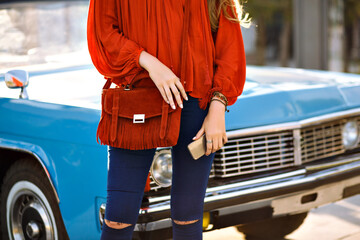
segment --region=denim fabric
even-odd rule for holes
[[[173,230],[173,240],[193,240],[202,239],[202,225],[203,221],[201,218],[200,220],[196,222],[191,224],[181,225],[172,222]]]
[[[179,139],[177,145],[172,147],[172,153],[173,169],[171,193],[171,219],[181,221],[189,221],[199,219],[198,223],[190,224],[187,226],[178,225],[173,222],[173,239],[189,239],[198,240],[202,239],[202,222],[204,197],[214,155],[204,156],[195,161],[191,156],[187,148],[192,139],[200,129],[208,110],[203,110],[198,107],[198,99],[188,96],[189,100],[184,102],[184,107],[182,111]],[[136,224],[143,195],[147,176],[151,166],[154,154],[156,149],[140,150],[131,150],[109,147],[109,162],[107,198],[107,202],[105,214],[105,219],[116,222]],[[111,229],[107,227],[103,228],[102,240],[123,239],[131,239],[133,226],[119,230]]]

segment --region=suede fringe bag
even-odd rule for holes
[[[102,113],[97,132],[97,136],[100,140],[101,144],[109,145],[115,147],[134,150],[147,149],[159,147],[173,146],[177,143],[180,125],[181,107],[174,110],[164,101],[159,91],[156,87],[151,88],[147,87],[126,86],[114,88],[109,88],[112,82],[108,79],[102,92]]]
[[[140,83],[143,81],[153,82],[150,78],[137,80],[132,81],[132,85],[120,86],[111,89],[111,78],[108,78],[103,88],[102,97],[102,111],[100,120],[97,131],[97,139],[102,144],[114,147],[135,150],[140,150],[161,147],[175,146],[178,139],[180,128],[181,108],[172,109],[163,99],[154,83],[152,88]],[[185,8],[185,18],[182,41],[181,78],[182,84],[184,74],[186,54],[187,51],[186,36],[189,26],[189,9],[187,0]]]

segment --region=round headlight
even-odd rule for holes
[[[153,179],[159,186],[164,187],[168,187],[171,185],[172,175],[172,165],[171,150],[169,149],[164,149],[159,151],[155,154],[153,162],[150,171]]]
[[[343,144],[346,149],[350,149],[355,147],[358,143],[359,139],[359,127],[356,121],[348,121],[344,126],[342,132],[342,136]]]

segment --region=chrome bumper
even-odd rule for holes
[[[236,183],[217,187],[208,188],[206,193],[205,200],[204,211],[216,214],[217,219],[225,218],[229,220],[229,216],[238,216],[235,214],[264,209],[269,210],[266,217],[272,217],[309,211],[309,210],[322,205],[337,201],[355,194],[360,193],[360,153],[341,157],[337,157],[330,163],[313,165],[297,170],[281,174]],[[138,223],[135,228],[135,231],[142,232],[148,232],[165,229],[171,227],[170,208],[170,196],[158,197],[150,198],[149,206],[140,210],[139,221],[145,223]],[[235,217],[233,223],[228,223],[229,226],[241,224],[241,222],[237,222]],[[226,226],[215,226],[215,228],[221,228]]]

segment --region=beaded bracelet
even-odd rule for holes
[[[222,103],[222,105],[223,103],[225,107],[225,111],[228,112],[230,111],[227,109],[227,104],[220,99],[216,98],[212,98],[210,101],[210,102],[213,101],[217,101]]]
[[[224,94],[223,94],[219,92],[214,92],[213,95],[213,97],[218,97],[225,102],[225,106],[229,105],[228,104],[228,101]]]

